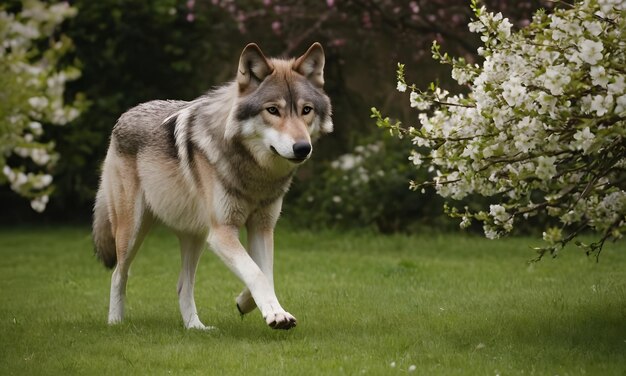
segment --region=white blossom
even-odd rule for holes
[[[536,173],[537,177],[543,180],[548,180],[556,175],[556,168],[555,164],[556,158],[555,156],[548,157],[544,156],[540,156],[537,158],[537,162]]]
[[[34,110],[42,110],[47,106],[48,106],[49,102],[48,98],[43,96],[41,97],[32,97],[28,99],[28,103],[32,106]]]
[[[347,171],[353,169],[357,163],[358,162],[357,157],[351,154],[346,154],[342,156],[337,160],[331,163],[331,167],[342,170]]]
[[[422,96],[415,92],[411,92],[410,97],[410,106],[422,111],[427,109],[430,108],[431,103]]]
[[[588,39],[584,39],[579,45],[580,53],[579,57],[583,61],[589,64],[593,65],[603,58],[602,52],[604,48],[602,42],[598,41],[593,41]]]
[[[416,166],[420,166],[423,162],[421,154],[420,154],[416,151],[412,151],[411,154],[408,159]]]
[[[622,95],[616,99],[615,113],[619,115],[620,116],[625,116],[626,114],[626,95]]]
[[[598,21],[585,21],[584,20],[583,25],[585,28],[592,36],[597,37],[602,31],[602,24]]]
[[[549,66],[544,74],[539,77],[545,87],[549,90],[552,95],[559,95],[563,94],[565,86],[571,81],[570,72],[563,64],[558,64],[560,65]]]
[[[498,25],[497,29],[499,33],[503,35],[505,37],[510,37],[511,33],[511,29],[512,25],[507,18],[504,18]]]
[[[32,121],[29,123],[29,127],[33,134],[39,136],[43,133],[42,125],[40,122]]]
[[[624,93],[626,90],[625,76],[621,74],[616,76],[615,76],[612,82],[607,85],[607,92],[610,94],[616,95]]]
[[[562,231],[558,228],[551,228],[547,231],[543,232],[543,240],[551,244],[555,244],[556,243],[562,239]]]
[[[473,21],[475,22],[470,22],[468,25],[469,31],[473,33],[482,33],[485,29],[485,28],[484,24],[480,21]]]
[[[465,229],[470,227],[472,222],[471,217],[466,215],[465,214],[462,218],[462,220],[460,223],[460,228]]]
[[[604,96],[599,94],[594,96],[593,95],[590,105],[590,112],[595,112],[598,116],[602,116],[606,114],[610,109],[613,104],[613,98],[611,94]]]
[[[496,204],[498,205],[490,205],[490,210],[489,214],[498,222],[505,223],[510,217],[509,213],[508,215],[506,211],[506,210],[502,205]]]
[[[502,95],[506,102],[509,106],[513,107],[521,105],[524,101],[526,94],[526,89],[523,85],[520,76],[512,75],[510,79],[502,83]]]
[[[468,83],[472,77],[473,76],[464,69],[459,69],[458,67],[454,67],[452,70],[452,78],[456,81],[461,85]]]
[[[31,201],[31,206],[34,210],[38,212],[42,212],[44,211],[49,200],[49,198],[46,194],[42,196],[38,197]]]
[[[551,18],[550,27],[553,31],[556,30],[565,30],[566,28],[567,21],[560,17],[556,15],[551,15],[550,18]]]
[[[595,139],[595,135],[591,131],[589,127],[586,127],[576,132],[573,137],[575,141],[572,143],[572,147],[578,150],[582,150],[586,154],[592,145]]]
[[[600,66],[592,66],[590,69],[590,73],[592,80],[592,84],[595,85],[603,87],[607,87],[607,86],[609,82],[609,78],[606,72],[604,67]]]
[[[486,238],[493,240],[499,238],[499,234],[497,230],[494,228],[486,224],[483,226],[483,230]]]

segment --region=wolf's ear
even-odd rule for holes
[[[240,57],[237,75],[237,80],[240,91],[244,91],[252,84],[261,82],[267,76],[273,72],[273,68],[258,46],[253,43],[249,43],[244,49]]]
[[[294,65],[294,70],[295,70],[309,79],[316,87],[322,88],[324,84],[323,70],[325,62],[325,56],[321,44],[316,42],[308,49],[306,53],[297,59]]]

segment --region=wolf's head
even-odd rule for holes
[[[287,60],[266,58],[256,44],[247,45],[241,54],[237,74],[238,97],[236,109],[231,115],[232,121],[226,130],[226,139],[240,138],[256,159],[264,165],[288,162],[292,167],[306,161],[311,155],[313,141],[323,134],[332,132],[331,107],[330,100],[323,90],[324,81],[323,72],[325,61],[324,51],[319,43],[315,43],[300,58]]]

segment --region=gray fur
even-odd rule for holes
[[[158,100],[141,104],[124,113],[118,120],[112,132],[112,137],[116,140],[117,149],[120,153],[132,155],[138,154],[142,148],[147,145],[151,145],[163,138],[163,133],[155,129],[156,126],[162,123],[165,118],[183,107],[188,102],[178,101],[168,101]]]

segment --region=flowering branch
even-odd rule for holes
[[[438,43],[433,43],[433,58],[452,67],[452,76],[458,83],[471,89],[468,95],[453,95],[433,84],[424,92],[406,83],[403,64],[397,65],[398,91],[405,92],[410,89],[409,104],[419,111],[419,127],[404,128],[399,122],[393,123],[373,108],[372,115],[380,126],[399,136],[411,137],[415,147],[409,159],[418,167],[425,165],[436,175],[428,182],[412,182],[411,188],[433,186],[442,197],[458,200],[472,194],[498,198],[501,203],[489,206],[489,211],[465,212],[446,206],[448,214],[462,219],[460,227],[467,227],[474,221],[482,222],[486,237],[496,238],[511,231],[515,223],[540,213],[546,213],[553,224],[542,233],[547,246],[536,248],[540,258],[549,251],[555,257],[559,250],[588,228],[602,235],[600,241],[587,245],[577,242],[588,254],[599,254],[606,239],[620,239],[626,229],[626,190],[624,172],[626,168],[626,51],[624,44],[626,33],[622,18],[626,5],[614,0],[583,0],[549,15],[539,10],[529,26],[517,32],[511,32],[511,23],[499,13],[494,15],[473,1],[471,6],[477,19],[469,24],[470,31],[479,33],[484,44],[477,52],[485,59],[482,65],[470,64],[441,52]]]
[[[65,2],[49,5],[37,0],[23,2],[23,9],[17,14],[12,14],[0,9],[0,81],[0,164],[0,184],[9,184],[13,191],[30,200],[33,210],[40,212],[45,209],[49,196],[53,190],[51,172],[59,156],[54,150],[54,142],[42,141],[47,125],[65,125],[77,117],[84,106],[84,98],[77,97],[72,104],[64,102],[64,93],[65,83],[79,77],[80,71],[72,65],[61,67],[59,62],[72,46],[71,41],[63,35],[58,36],[56,30],[63,20],[76,15],[76,9],[71,7]]]

